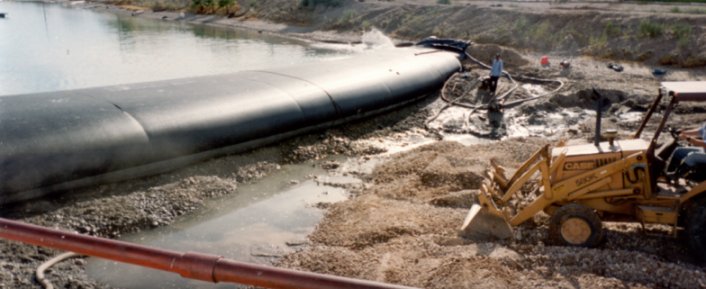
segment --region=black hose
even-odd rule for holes
[[[502,74],[510,80],[514,85],[510,90],[495,98],[497,102],[501,102],[500,107],[505,108],[513,107],[522,103],[551,95],[556,93],[563,88],[564,82],[557,79],[544,79],[521,75],[514,77],[508,72],[503,70]],[[530,81],[546,83],[556,83],[559,85],[555,89],[544,94],[523,99],[513,101],[509,103],[505,103],[505,101],[519,86],[515,80],[515,78],[522,81]],[[428,124],[438,118],[442,112],[452,106],[458,106],[471,109],[471,114],[475,113],[476,110],[482,109],[487,110],[489,105],[474,105],[458,102],[468,91],[478,83],[473,84],[458,97],[452,100],[447,95],[447,86],[450,81],[458,75],[456,71],[444,84],[441,91],[441,99],[447,104],[438,111],[435,115],[425,122],[425,126],[428,130]],[[472,61],[487,69],[491,69],[491,66],[479,60],[471,55],[467,52],[464,52],[465,56]],[[470,133],[479,136],[485,136],[486,134],[470,131]]]
[[[556,79],[547,79],[531,77],[529,76],[519,75],[514,77],[519,80],[530,81],[549,83],[557,83],[559,84],[557,88],[545,94],[513,102],[512,104],[517,104],[547,96],[555,93],[559,91],[564,85],[563,81]],[[474,62],[487,69],[491,69],[492,67],[474,57],[467,52],[465,52],[466,57],[467,57]],[[510,73],[504,70],[503,75],[507,77],[515,84],[515,81]],[[500,97],[505,98],[510,93],[507,93]],[[513,88],[511,91],[515,90]]]

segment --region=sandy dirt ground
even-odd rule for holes
[[[315,244],[308,250],[286,257],[283,263],[290,267],[353,277],[398,283],[425,288],[696,288],[706,286],[706,276],[702,268],[688,263],[689,257],[677,242],[665,237],[644,235],[635,225],[610,224],[606,245],[596,249],[573,248],[545,245],[546,227],[541,217],[520,228],[513,240],[501,242],[477,243],[458,237],[457,231],[466,213],[473,195],[478,187],[481,173],[488,158],[495,157],[504,165],[517,166],[518,160],[525,159],[546,141],[540,138],[506,140],[490,145],[465,146],[452,142],[439,142],[393,156],[384,164],[377,167],[371,176],[372,186],[348,201],[333,205],[324,221],[310,238]]]
[[[704,55],[703,15],[672,12],[674,5],[640,5],[609,3],[534,3],[457,1],[450,7],[430,1],[350,1],[342,7],[304,11],[293,4],[267,0],[258,1],[237,19],[187,15],[178,12],[138,13],[144,17],[237,27],[316,40],[359,42],[362,31],[374,26],[396,37],[397,43],[431,34],[458,38],[469,32],[478,43],[468,52],[484,61],[499,51],[503,54],[510,74],[560,80],[565,84],[557,94],[544,95],[558,85],[539,81],[520,81],[520,86],[507,102],[535,96],[543,97],[503,109],[498,129],[491,136],[489,120],[498,118],[482,108],[468,109],[444,102],[440,92],[405,108],[367,120],[300,137],[252,153],[219,158],[159,176],[84,189],[64,195],[0,209],[0,216],[37,224],[111,238],[172,223],[181,216],[205,209],[205,200],[237,193],[238,184],[256,182],[285,163],[320,159],[332,155],[347,155],[349,160],[331,170],[335,174],[354,174],[366,180],[363,189],[352,191],[350,200],[329,206],[325,218],[310,237],[311,245],[280,260],[277,266],[429,288],[706,288],[706,275],[679,240],[667,237],[664,228],[656,227],[644,233],[637,224],[609,223],[605,245],[592,249],[557,246],[546,243],[547,217],[542,215],[518,228],[511,240],[477,243],[457,236],[458,229],[478,188],[489,158],[494,157],[507,167],[515,167],[542,145],[564,139],[574,142],[588,142],[593,134],[594,105],[591,88],[597,88],[606,98],[604,126],[617,128],[623,138],[632,131],[656,93],[661,80],[706,80],[703,68],[669,68],[667,76],[656,77],[650,72],[669,53],[681,51],[674,64],[686,65]],[[558,13],[556,19],[573,19],[582,26],[601,24],[601,28],[582,33],[584,40],[543,48],[526,39],[503,39],[473,33],[488,27],[471,20],[458,27],[437,19],[515,19],[521,10],[528,24],[507,27],[513,33],[537,31],[537,27],[563,27],[567,25],[542,24],[543,13]],[[37,265],[60,252],[0,240],[0,288],[39,288],[32,274]],[[663,23],[688,22],[691,28],[688,40],[694,51],[669,42],[652,49],[650,56],[600,55],[606,51],[649,47],[650,43],[678,41],[679,35],[665,32],[654,38],[621,36],[594,52],[590,36],[613,35],[614,31],[605,28],[607,19],[620,20],[622,30],[638,33],[643,19]],[[463,63],[469,73],[456,75],[446,84],[448,96],[470,105],[486,105],[482,93],[473,83],[488,72],[472,62]],[[90,279],[84,272],[85,260],[81,258],[59,264],[47,274],[58,288],[111,288]],[[706,105],[681,106],[672,120],[678,127],[706,122]],[[413,147],[409,136],[417,136],[430,144],[393,154],[390,147]],[[136,12],[89,2],[83,8],[108,10],[118,14]],[[483,136],[481,144],[453,142],[458,136]],[[554,64],[547,68],[539,66],[538,58],[547,53]],[[605,67],[620,58],[625,70],[617,72]],[[513,84],[502,78],[498,92],[509,91]],[[562,69],[555,64],[564,59],[571,60],[571,69]],[[565,33],[564,29],[545,28],[548,35]],[[404,18],[404,23],[381,22]],[[611,57],[609,61],[591,56]]]
[[[514,238],[507,241],[479,243],[459,237],[458,230],[476,193],[490,158],[495,158],[504,166],[511,168],[518,166],[542,145],[564,139],[574,143],[591,142],[595,120],[592,90],[594,86],[607,100],[603,125],[617,129],[625,138],[637,127],[640,119],[630,117],[642,114],[656,94],[657,82],[643,66],[633,65],[618,74],[590,58],[574,60],[571,69],[540,68],[510,49],[502,48],[505,57],[525,65],[515,68],[516,73],[551,79],[562,79],[566,87],[556,94],[505,109],[502,122],[506,130],[501,141],[490,144],[464,145],[454,142],[441,141],[388,157],[367,176],[370,186],[348,201],[334,205],[311,238],[313,244],[311,248],[285,258],[281,264],[295,268],[428,288],[699,288],[706,286],[706,275],[679,240],[668,237],[667,228],[657,227],[643,231],[639,224],[607,223],[606,244],[594,249],[563,247],[547,243],[547,215],[539,215],[516,230]],[[427,128],[438,132],[479,134],[478,129],[488,129],[491,116],[484,112],[456,106],[443,110],[448,104],[439,104],[428,119]],[[447,84],[449,94],[455,103],[482,104],[482,91],[471,85],[476,77],[484,76],[487,72],[469,63],[470,72],[465,75],[455,75]],[[681,108],[671,123],[678,126],[702,123],[706,117],[703,105],[688,105]],[[516,92],[509,101],[547,92],[555,84],[526,82],[537,85]],[[498,95],[511,88],[510,81],[502,80]],[[703,75],[681,70],[692,78],[703,79]],[[479,46],[480,50],[496,51],[499,47]],[[472,123],[474,118],[485,118],[484,122]],[[653,121],[647,126],[653,130],[656,125]]]

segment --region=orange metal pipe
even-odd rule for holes
[[[403,286],[350,278],[278,268],[229,260],[216,255],[189,252],[184,253],[156,248],[120,241],[107,239],[60,231],[43,227],[0,218],[0,238],[41,246],[70,251],[77,253],[155,269],[177,273],[186,278],[214,282],[227,282],[253,285],[268,288],[278,288],[285,289],[292,288],[331,289],[350,288],[391,289],[413,288]]]

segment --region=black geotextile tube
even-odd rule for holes
[[[458,54],[425,48],[413,47],[367,53],[349,58],[301,65],[294,67],[144,83],[33,94],[0,96],[0,204],[27,200],[51,193],[93,184],[127,179],[162,172],[210,157],[249,149],[300,133],[363,117],[417,98],[430,90],[440,87],[448,76],[460,68]]]

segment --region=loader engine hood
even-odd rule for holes
[[[566,157],[562,165],[553,176],[557,180],[565,179],[586,171],[591,170],[616,161],[635,153],[648,150],[649,142],[639,139],[631,139],[627,140],[619,140],[615,141],[613,147],[607,142],[601,142],[598,147],[593,144],[584,144],[552,148],[552,158],[555,159],[561,154],[565,154]]]

